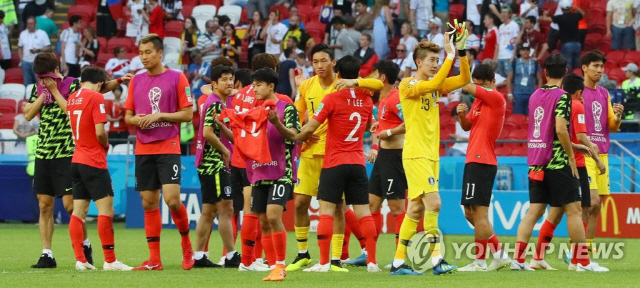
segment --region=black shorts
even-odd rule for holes
[[[258,213],[266,213],[268,205],[281,205],[286,211],[286,204],[288,200],[292,199],[293,184],[281,183],[276,182],[275,184],[265,185],[257,185],[252,187],[251,204],[251,211]]]
[[[102,169],[83,164],[75,163],[71,163],[71,174],[74,200],[91,200],[96,201],[109,196],[114,196],[113,187],[108,169]]]
[[[201,187],[202,201],[203,204],[214,204],[222,200],[233,200],[231,185],[230,176],[226,169],[219,169],[221,170],[212,175],[204,175],[200,174],[198,175],[200,180]]]
[[[529,181],[529,189],[530,203],[535,203],[548,204],[553,207],[559,207],[574,202],[581,201],[580,192],[580,185],[579,180],[573,177],[570,167],[566,166],[565,168],[554,170],[544,169],[544,181]]]
[[[162,185],[171,184],[180,184],[181,178],[181,160],[179,154],[157,154],[153,155],[135,155],[135,188],[137,191],[154,190],[162,189]]]
[[[582,207],[590,207],[591,205],[590,188],[588,172],[586,167],[579,167],[577,168],[580,179],[579,180],[581,189],[581,193]]]
[[[463,183],[462,190],[461,205],[476,205],[489,207],[492,195],[492,191],[497,171],[497,165],[492,165],[477,163],[467,163],[464,168]]]
[[[356,164],[344,164],[329,168],[322,168],[320,176],[320,181],[318,191],[317,199],[329,202],[334,204],[338,204],[342,203],[343,195],[347,205],[365,205],[369,204],[368,193],[368,181],[365,166]]]
[[[35,159],[33,190],[36,194],[48,195],[52,197],[61,197],[65,195],[72,195],[72,182],[70,173],[71,157],[65,157],[67,158],[51,159]]]
[[[244,203],[243,188],[251,185],[247,177],[245,168],[238,168],[230,165],[231,174],[230,175],[232,191],[233,199],[234,212],[243,211]]]
[[[372,170],[369,181],[369,193],[377,196],[383,199],[406,199],[407,182],[406,177],[402,163],[402,149],[380,149]]]

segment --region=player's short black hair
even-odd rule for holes
[[[59,67],[59,61],[57,57],[54,53],[48,52],[46,53],[41,53],[36,56],[33,63],[33,69],[36,75],[51,73],[55,72],[55,69]]]
[[[565,57],[561,54],[552,54],[546,58],[544,64],[547,75],[551,78],[555,79],[559,79],[563,78],[567,71],[567,61]]]
[[[88,66],[83,69],[81,75],[81,82],[89,82],[93,84],[104,83],[107,81],[108,77],[105,71],[102,69],[98,67],[94,66]]]
[[[367,6],[367,0],[357,0],[355,1],[357,5],[359,3],[365,6]]]
[[[212,69],[217,66],[227,66],[232,67],[234,66],[233,62],[229,59],[225,57],[220,57],[213,59],[211,62],[211,69]]]
[[[531,21],[530,22],[535,25],[537,22],[537,20],[535,16],[528,16],[524,19]]]
[[[263,68],[269,68],[274,70],[277,68],[278,64],[278,59],[272,55],[271,54],[263,53],[259,53],[254,55],[253,55],[251,63],[251,68],[253,71],[257,71]]]
[[[480,80],[483,81],[493,81],[495,78],[495,71],[492,65],[486,64],[481,64],[476,66],[473,72],[472,77],[474,79]]]
[[[264,82],[268,84],[274,84],[274,86],[277,86],[279,81],[278,80],[278,75],[273,69],[263,68],[256,71],[251,75],[252,81],[257,82]]]
[[[235,82],[240,81],[243,87],[247,86],[251,84],[251,74],[249,70],[247,69],[237,69],[235,73]]]
[[[213,68],[211,72],[211,79],[213,82],[217,82],[224,74],[230,74],[233,76],[235,75],[235,71],[233,67],[231,67],[224,65],[220,65],[213,67]]]
[[[226,15],[217,15],[218,20],[220,28],[221,27],[225,27],[226,25],[227,24],[231,22],[230,17],[229,17]]]
[[[584,54],[581,59],[581,65],[584,65],[589,66],[591,63],[596,62],[602,61],[603,64],[606,64],[606,60],[607,60],[606,56],[601,52],[597,50],[593,50]]]
[[[139,45],[148,43],[152,43],[154,47],[157,51],[163,50],[163,39],[158,35],[154,33],[150,33],[141,37],[139,41]]]
[[[83,20],[81,19],[83,18],[79,15],[73,15],[69,18],[69,22],[70,26],[72,26],[79,21]]]
[[[564,90],[570,94],[571,95],[572,95],[578,91],[584,90],[584,78],[581,76],[575,73],[570,73],[563,79],[562,88]]]
[[[347,55],[338,60],[335,70],[340,74],[340,78],[345,79],[356,79],[358,78],[361,65],[361,61],[354,56],[350,55]]]
[[[393,84],[397,81],[400,70],[400,68],[397,64],[390,60],[382,60],[384,61],[377,62],[374,66],[374,70],[377,70],[379,74],[382,74],[386,76],[387,82],[389,84]]]
[[[312,59],[314,54],[322,52],[328,54],[331,60],[334,60],[335,58],[334,51],[331,49],[330,49],[328,45],[324,44],[318,44],[314,46],[311,51],[311,58],[312,56]]]

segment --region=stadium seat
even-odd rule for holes
[[[623,71],[619,68],[615,68],[617,69],[612,69],[607,75],[610,80],[615,81],[616,81],[618,85],[621,85],[624,80],[626,79],[626,75],[624,71]]]
[[[629,60],[638,65],[640,65],[640,51],[630,51],[625,55],[625,59]]]
[[[547,11],[550,16],[554,14],[557,9],[557,7],[558,3],[550,2],[552,3],[547,2],[542,4],[542,9],[543,11]]]
[[[25,99],[25,87],[23,84],[13,83],[11,84],[6,84],[0,85],[0,98],[3,99],[11,99],[18,100]]]
[[[6,70],[5,71],[5,76],[4,83],[12,83],[19,84],[24,83],[22,73],[22,69],[20,68],[10,68]]]
[[[17,105],[16,100],[12,99],[0,99],[0,113],[5,114],[9,113],[13,113],[13,114],[17,113],[16,109]]]
[[[627,58],[626,54],[625,57],[625,58],[619,61],[617,64],[619,68],[623,68],[627,66],[627,65],[631,63],[635,63],[635,62]]]
[[[462,20],[462,17],[465,9],[465,5],[461,4],[451,4],[449,9],[449,13],[450,21],[453,25],[453,19],[455,19]]]
[[[20,99],[17,105],[17,113],[24,113],[24,110],[23,112],[22,107],[23,103],[27,102],[28,104],[28,100],[26,99],[22,99],[21,101]]]
[[[581,68],[577,68],[572,71],[572,72],[581,76],[583,76],[583,72],[582,72]]]
[[[193,9],[194,9],[195,5],[193,6],[185,6],[183,5],[181,12],[185,19],[191,17]]]
[[[164,56],[163,63],[167,65],[172,64],[178,64],[178,62],[180,58],[180,54],[178,53],[165,53]]]
[[[320,21],[320,17],[322,10],[322,6],[320,5],[316,6],[315,6],[310,15],[310,21]],[[305,26],[307,25],[306,23]]]
[[[97,7],[99,0],[76,0],[75,3],[77,5],[94,5],[92,6]]]
[[[118,144],[113,147],[112,154],[117,155],[121,155],[132,154],[134,153],[134,149],[133,144]]]
[[[212,5],[216,7],[220,7],[223,6],[223,1],[221,0],[199,0],[199,4],[202,5]],[[215,13],[211,15],[211,17],[212,19],[215,14]]]
[[[27,84],[25,91],[24,96],[25,94],[24,99],[29,99],[31,95],[32,91],[35,86],[35,84],[29,84],[28,86]]]
[[[281,20],[289,18],[288,9],[286,6],[282,5],[274,5],[270,7],[270,12],[276,11],[276,10],[280,12],[280,18]]]
[[[104,68],[109,59],[113,58],[113,56],[112,54],[104,53],[100,53],[98,56],[96,63],[96,66],[103,68]]]
[[[594,33],[590,33],[586,35],[584,50],[587,51],[597,49],[598,45],[602,38],[602,35]]]
[[[18,67],[20,63],[20,54],[17,52],[15,52],[11,54],[11,67]]]
[[[606,54],[607,60],[610,61],[620,62],[623,58],[624,59],[625,52],[623,51],[615,50],[617,51],[612,51]]]
[[[505,122],[503,125],[503,130],[512,131],[516,130],[521,126],[514,124],[516,123],[509,122]]]
[[[132,50],[135,45],[134,46],[134,42],[131,38],[123,37],[113,37],[108,40],[107,45],[107,53],[112,54],[113,56],[113,52],[116,47],[123,47],[127,49],[127,51],[132,51]]]
[[[525,146],[517,146],[519,147],[514,147],[511,151],[511,156],[527,156],[527,147]]]
[[[2,119],[0,119],[0,134],[3,140],[13,140],[17,139],[17,135],[13,132],[13,128],[15,113],[10,115],[2,116]],[[4,146],[4,154],[14,154],[15,142],[11,142],[7,142]]]
[[[503,146],[501,147],[497,147],[495,148],[495,152],[497,156],[510,156],[511,154],[512,148],[511,148],[507,146]]]
[[[606,33],[606,22],[605,18],[601,17],[590,17],[588,31],[589,29],[589,33],[594,33],[599,34],[604,36]]]
[[[526,116],[521,114],[513,114],[506,119],[506,122],[509,122],[514,124],[518,126],[519,127],[523,124],[521,123],[526,123]]]
[[[599,51],[606,54],[610,52],[611,50],[611,36],[607,37],[606,36],[602,38],[598,48]]]
[[[175,21],[169,21],[165,23],[165,30],[164,28],[165,33],[165,37],[172,37],[181,38],[182,30],[184,26],[184,22],[183,21],[179,21],[173,20]]]
[[[248,16],[247,17],[248,9],[246,6],[242,8],[241,17],[240,19],[240,23],[243,23],[248,24],[250,22]]]
[[[312,19],[312,13],[314,9],[314,7],[310,5],[298,5],[298,13],[301,18],[302,19],[306,19],[304,20],[305,26],[307,22],[314,21],[319,21],[316,19]]]
[[[316,4],[314,0],[295,0],[294,3],[299,7],[303,5],[308,5],[312,7],[314,7]],[[301,10],[300,8],[299,10]]]
[[[99,43],[100,47],[99,53],[100,52],[107,53],[107,39],[103,37],[98,37],[97,39]]]
[[[509,133],[509,137],[510,139],[519,140],[527,139],[528,133],[527,129],[519,129],[517,130],[511,130]]]
[[[165,51],[163,52],[167,54],[174,53],[180,53],[181,47],[181,40],[180,38],[172,37],[165,37],[163,41]]]
[[[202,31],[204,31],[205,27],[206,21],[211,20],[212,20],[214,15],[216,15],[217,8],[213,5],[200,5],[193,8],[191,16],[195,18],[197,23],[198,28]]]
[[[93,21],[96,20],[96,14],[97,10],[95,7],[87,5],[76,5],[68,8],[67,15],[68,19],[72,18],[71,17],[71,16],[78,15],[82,17],[83,22],[85,26],[89,24]]]
[[[219,8],[217,16],[218,15],[225,15],[229,17],[230,19],[230,23],[234,25],[236,25],[239,23],[242,11],[242,7],[235,5],[226,5]]]
[[[199,4],[198,1],[199,0],[183,0],[181,1],[184,8],[184,6],[197,6]],[[184,14],[183,15],[184,17]]]
[[[606,59],[608,60],[605,64],[604,66],[605,70],[609,71],[613,69],[618,68],[618,62],[614,60]]]

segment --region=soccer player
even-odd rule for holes
[[[506,108],[506,102],[502,94],[495,89],[495,72],[491,65],[483,64],[475,67],[472,77],[474,82],[464,86],[463,90],[476,98],[469,112],[465,104],[458,105],[457,111],[460,124],[465,131],[471,131],[466,157],[463,179],[461,203],[464,207],[465,217],[474,227],[475,234],[476,256],[475,261],[459,270],[464,272],[489,271],[501,269],[510,263],[511,259],[503,252],[497,236],[495,235],[488,217],[488,212],[492,195],[492,189],[497,171],[497,159],[495,153],[495,143],[503,127]],[[490,248],[493,253],[494,260],[487,268],[486,255]]]
[[[234,76],[235,72],[233,67],[218,65],[211,68],[211,83],[214,91],[203,104],[200,119],[203,126],[198,132],[198,137],[196,157],[196,164],[201,185],[203,206],[201,215],[196,228],[197,241],[194,256],[195,261],[194,268],[203,268],[220,267],[208,259],[204,251],[210,235],[214,218],[218,215],[218,228],[226,253],[224,266],[237,268],[240,264],[240,255],[236,252],[233,234],[233,198],[231,186],[230,175],[227,169],[231,156],[231,144],[229,140],[221,135],[220,128],[214,119],[215,115],[219,115],[223,109],[227,108],[234,85]]]
[[[596,152],[606,168],[608,165],[608,158],[607,154],[610,146],[610,138],[609,133],[614,133],[618,131],[621,123],[621,116],[624,111],[624,106],[620,104],[616,103],[612,105],[610,95],[606,89],[596,84],[602,78],[606,57],[601,53],[597,51],[590,51],[583,56],[581,60],[582,69],[584,73],[585,88],[582,96],[584,100],[585,118],[587,130],[587,134],[594,145],[592,148],[597,148]],[[585,161],[589,178],[591,202],[591,208],[583,210],[583,221],[588,223],[587,228],[587,248],[591,251],[597,227],[597,220],[600,213],[601,203],[605,196],[610,194],[610,182],[608,170],[605,174],[600,175],[596,161],[592,158],[586,158]]]
[[[137,130],[137,136],[135,150],[136,162],[135,166],[136,190],[140,191],[143,209],[145,210],[145,231],[151,258],[133,270],[163,270],[160,252],[160,237],[162,226],[160,207],[160,189],[162,189],[163,199],[168,206],[173,220],[181,236],[183,257],[182,266],[184,270],[190,270],[194,264],[192,245],[189,236],[189,221],[186,209],[180,199],[180,189],[181,169],[179,129],[180,123],[192,120],[192,101],[188,79],[181,73],[162,67],[163,47],[162,39],[157,34],[147,34],[140,39],[139,49],[141,60],[148,72],[134,76],[129,85],[128,97],[125,103],[126,114],[124,119],[128,125],[135,126]]]
[[[327,140],[325,158],[323,162],[318,191],[318,197],[320,205],[320,218],[318,226],[318,243],[320,250],[320,261],[312,267],[304,270],[306,272],[331,272],[330,253],[331,240],[334,227],[333,215],[343,215],[343,194],[346,205],[353,205],[354,211],[359,220],[361,229],[366,240],[367,260],[367,271],[372,272],[380,272],[376,259],[376,241],[377,235],[374,221],[370,214],[367,189],[367,179],[363,146],[363,137],[366,129],[370,127],[371,122],[373,105],[370,93],[357,89],[350,88],[326,95],[313,116],[303,128],[300,134],[295,137],[299,140],[307,140],[323,123],[327,122]],[[353,56],[349,55],[338,60],[336,68],[340,77],[346,79],[356,79],[360,70],[361,62]]]
[[[439,275],[454,271],[457,267],[449,264],[443,259],[440,253],[438,231],[438,216],[441,204],[438,191],[440,126],[439,109],[438,103],[440,95],[460,88],[471,81],[470,70],[464,47],[467,33],[454,45],[450,31],[445,34],[445,43],[444,48],[447,55],[443,65],[439,67],[439,53],[441,48],[434,43],[426,41],[416,45],[413,54],[414,61],[419,68],[416,76],[403,79],[399,87],[399,94],[406,127],[405,142],[402,156],[407,178],[409,203],[407,209],[407,213],[401,225],[399,236],[399,242],[391,269],[391,275],[423,275],[405,264],[406,251],[411,237],[415,235],[419,220],[424,214],[424,228],[427,233],[432,234],[431,257],[434,275]],[[459,76],[447,78],[454,59],[456,46],[460,57],[461,67]]]
[[[573,73],[564,77],[562,84],[562,89],[571,95],[571,114],[570,129],[572,144],[574,150],[576,165],[578,171],[581,191],[581,205],[583,209],[589,209],[591,198],[589,194],[584,194],[589,190],[589,178],[585,163],[585,155],[594,158],[601,176],[606,172],[606,168],[599,157],[595,146],[589,139],[586,133],[587,132],[582,96],[584,89],[584,78],[578,75]],[[545,251],[553,237],[554,232],[557,226],[562,219],[563,213],[562,209],[558,207],[551,207],[548,214],[547,218],[540,229],[535,253],[533,258],[530,263],[530,267],[534,269],[549,270],[556,270],[547,263],[544,259]],[[574,263],[570,263],[570,269],[575,270],[576,264],[574,259]],[[585,229],[586,231],[586,222],[584,222]]]
[[[71,170],[74,204],[69,226],[69,232],[76,260],[76,270],[97,270],[86,258],[82,244],[84,237],[84,222],[90,201],[94,199],[98,212],[98,233],[102,244],[105,260],[102,270],[115,270],[126,271],[134,269],[116,260],[114,248],[114,232],[112,222],[114,214],[113,205],[113,188],[107,165],[108,136],[104,128],[107,119],[103,96],[100,92],[108,77],[104,70],[91,66],[84,69],[81,75],[80,89],[70,95],[66,108],[62,107],[67,112],[76,146],[72,159]]]
[[[56,55],[52,53],[41,53],[34,59],[34,71],[39,77],[39,82],[34,86],[27,104],[24,109],[25,117],[29,121],[40,114],[40,124],[36,154],[33,189],[37,196],[40,208],[39,227],[42,246],[42,254],[37,263],[32,268],[57,268],[51,245],[54,226],[53,210],[55,197],[61,198],[66,211],[71,215],[73,210],[72,183],[70,173],[71,160],[74,152],[74,144],[70,124],[63,109],[66,105],[68,96],[80,88],[80,83],[77,79],[70,77],[65,77],[60,74],[59,62]],[[84,253],[88,263],[93,264],[92,255],[92,249],[88,239],[85,226],[84,231],[85,238],[83,243]],[[128,73],[125,77],[107,82],[102,88],[104,93],[108,92],[125,80],[132,76]]]
[[[295,199],[295,212],[294,225],[298,248],[298,254],[294,261],[287,267],[287,271],[294,271],[308,265],[311,259],[308,250],[308,239],[310,223],[309,210],[311,199],[317,195],[319,182],[325,151],[327,124],[321,124],[312,137],[317,137],[319,140],[303,144],[298,175],[298,181],[294,190],[297,195]],[[308,121],[312,118],[325,96],[348,86],[357,86],[376,91],[382,89],[383,83],[376,79],[340,79],[334,71],[336,63],[333,52],[326,44],[318,44],[312,48],[311,52],[315,76],[302,82],[298,87],[299,95],[296,100],[296,105],[301,121]],[[342,245],[344,237],[345,223],[343,212],[340,216],[336,214],[334,232],[332,240],[332,260],[338,260],[332,262],[332,271],[348,272],[339,262],[342,252]]]
[[[527,162],[530,167],[529,182],[530,207],[518,228],[515,256],[510,268],[519,271],[534,271],[525,260],[525,250],[535,224],[544,213],[547,204],[561,208],[567,216],[567,223],[569,235],[573,246],[573,257],[577,263],[576,271],[605,272],[609,270],[590,262],[586,247],[584,229],[581,220],[581,204],[579,176],[568,130],[571,112],[570,97],[565,91],[559,88],[566,71],[567,61],[561,54],[555,54],[548,57],[545,61],[544,69],[547,76],[547,84],[538,89],[530,98],[529,106],[528,153]]]

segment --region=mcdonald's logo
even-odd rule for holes
[[[619,222],[618,218],[617,207],[613,197],[607,196],[604,200],[602,204],[601,213],[601,222],[602,232],[607,232],[607,217],[609,208],[612,208],[613,220],[613,225],[614,235],[619,235],[621,232],[619,228]]]

